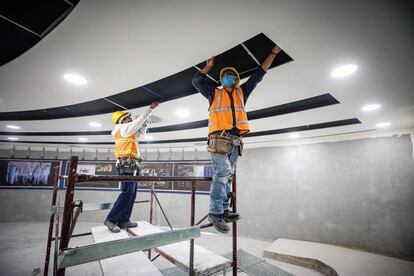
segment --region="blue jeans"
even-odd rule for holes
[[[115,224],[124,223],[130,220],[131,215],[134,204],[136,198],[137,190],[137,182],[121,182],[121,192],[106,219],[107,220]],[[117,171],[118,175],[122,175],[121,174],[118,168]],[[134,175],[132,174],[123,174],[126,175]]]
[[[232,144],[230,150],[228,154],[211,153],[212,165],[212,180],[210,192],[210,213],[218,215],[219,214],[223,214],[225,210],[229,210],[229,204],[231,188],[232,181],[232,177],[235,171],[239,153],[239,147]]]

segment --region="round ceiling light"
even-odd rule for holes
[[[292,139],[296,139],[299,138],[299,134],[297,133],[293,133],[288,136]]]
[[[94,127],[100,127],[103,125],[97,122],[91,122],[90,121],[89,126]]]
[[[75,74],[74,74],[69,73],[64,75],[64,79],[69,82],[75,84],[79,85],[83,85],[87,84],[87,80],[83,77],[79,75]]]
[[[377,124],[376,123],[376,127],[381,128],[390,126],[392,124],[389,122],[382,122]]]
[[[331,75],[333,78],[341,78],[350,75],[355,72],[358,68],[358,66],[354,64],[347,64],[349,65],[345,65],[335,68],[336,69],[332,70]]]
[[[381,105],[377,104],[369,104],[367,105],[366,105],[362,107],[362,111],[373,111],[378,109],[381,108]]]
[[[190,115],[190,111],[186,109],[177,109],[175,112],[175,113],[177,116],[182,118],[187,117]]]

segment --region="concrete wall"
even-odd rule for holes
[[[239,163],[238,176],[238,200],[243,219],[240,223],[240,234],[270,239],[281,237],[343,245],[396,256],[414,256],[414,163],[412,155],[412,145],[409,134],[399,137],[377,138],[284,147],[266,148],[247,150]]]
[[[373,138],[326,143],[279,147],[247,149],[238,164],[238,208],[244,218],[240,221],[239,234],[269,240],[282,237],[335,244],[401,257],[414,257],[414,217],[411,212],[414,208],[414,164],[412,152],[412,143],[408,134],[397,137]],[[51,195],[51,190],[0,190],[0,221],[47,221]],[[190,196],[179,194],[159,194],[160,199],[173,225],[177,227],[189,225]],[[76,191],[76,198],[81,199],[85,202],[110,202],[116,199],[118,192],[95,191]],[[208,195],[197,195],[196,220],[208,212]],[[104,221],[107,210],[81,214],[80,221]],[[149,210],[147,204],[139,204],[134,210],[133,217],[139,219],[148,219]],[[166,225],[160,211],[156,209],[156,223]],[[149,198],[149,193],[140,193],[138,199],[145,199]]]

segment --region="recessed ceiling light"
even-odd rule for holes
[[[362,111],[371,111],[379,109],[382,106],[378,104],[369,104],[367,105],[366,105],[362,107]]]
[[[190,111],[186,109],[177,109],[175,112],[175,114],[179,117],[188,117],[190,115]]]
[[[336,68],[331,72],[331,76],[335,78],[339,78],[347,76],[355,72],[358,68],[358,66],[354,64],[347,64],[349,65],[344,65]]]
[[[376,123],[376,127],[380,128],[385,127],[387,127],[391,125],[391,123],[389,122],[382,122],[377,124]]]
[[[79,75],[69,73],[64,75],[64,79],[71,83],[82,85],[85,85],[87,82],[87,80],[83,77]]]
[[[144,139],[147,140],[152,140],[155,138],[153,136],[149,135],[144,135]]]
[[[293,133],[288,136],[292,139],[294,139],[299,138],[299,134],[297,133]]]
[[[86,138],[81,138],[83,137],[79,138],[79,141],[88,141],[88,139]]]
[[[8,137],[8,140],[13,140],[14,141],[19,139],[16,137]]]
[[[7,125],[7,128],[14,129],[19,129],[22,127],[18,126],[12,125]]]
[[[90,121],[89,126],[94,127],[100,127],[103,125],[97,122],[91,122]]]

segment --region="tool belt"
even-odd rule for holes
[[[210,153],[229,154],[231,146],[232,145],[238,146],[239,150],[239,156],[241,156],[242,155],[243,147],[242,137],[240,136],[232,135],[223,131],[221,132],[215,132],[210,134],[209,133],[207,145],[208,143],[208,150]]]
[[[118,157],[116,163],[116,167],[120,169],[121,174],[135,174],[135,171],[139,172],[139,164],[142,160],[143,159],[138,159],[126,157]]]

